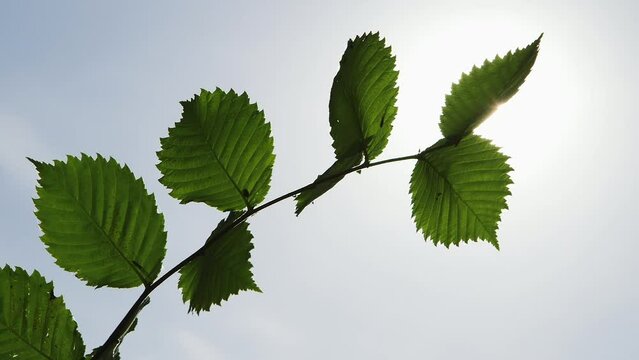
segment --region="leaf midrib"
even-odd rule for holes
[[[364,123],[358,101],[357,102],[355,92],[357,86],[352,82],[353,72],[352,66],[342,71],[341,67],[338,74],[342,81],[340,83],[340,91],[345,98],[348,99],[347,103],[351,111],[355,116],[354,122],[357,123],[355,127],[358,131],[360,152],[367,161],[368,159],[368,152],[367,145],[365,142],[364,131],[363,127]],[[344,155],[335,157],[340,160]],[[371,61],[375,54],[368,60]],[[350,144],[345,148],[350,148]]]
[[[242,191],[234,180],[229,173],[226,167],[219,158],[211,141],[209,132],[204,127],[202,120],[206,121],[208,118],[209,106],[204,107],[205,113],[202,119],[197,119],[194,123],[199,129],[199,133],[204,139],[204,143],[210,150],[209,154],[213,157],[214,160],[222,170],[228,180],[233,186],[248,209],[252,206],[249,203],[247,198],[243,195]],[[217,111],[213,117],[213,122],[218,122],[220,109],[218,107]],[[251,120],[254,114],[251,114],[247,122]],[[241,107],[238,113],[242,111]]]
[[[111,244],[116,251],[125,261],[133,271],[140,280],[142,284],[148,284],[148,280],[133,263],[127,257],[109,236],[105,231],[87,211],[82,205],[79,201],[79,199],[75,198],[66,186],[65,187],[66,192],[70,197],[77,205],[81,210],[84,215],[89,219],[91,224],[99,230],[103,237],[107,240],[106,242]]]
[[[496,236],[492,236],[491,232],[486,228],[486,226],[481,219],[476,213],[472,207],[468,205],[468,204],[461,196],[456,190],[452,183],[451,183],[447,177],[443,175],[437,167],[433,165],[433,163],[428,160],[428,157],[424,157],[423,159],[439,176],[443,178],[446,183],[451,189],[453,193],[470,211],[475,217],[481,226],[484,231],[488,236],[491,243],[497,244]]]
[[[209,146],[211,150],[211,154],[229,181],[233,186],[248,209],[252,206],[248,203],[248,199],[245,197],[237,184],[231,176],[226,168],[215,152],[213,146],[207,142],[208,147]]]
[[[9,331],[16,338],[25,344],[39,354],[44,358],[50,360],[55,360],[49,356],[36,347],[25,339],[18,333],[12,328],[3,323],[0,323],[3,327]]]
[[[364,135],[364,121],[358,101],[357,102],[355,98],[354,89],[350,89],[351,91],[348,95],[344,94],[350,99],[349,104],[356,116],[355,121],[359,123],[357,127],[359,135],[360,145],[362,148],[360,151],[365,159],[368,160],[369,158],[368,154],[368,150],[366,142]],[[346,89],[343,90],[346,91]]]

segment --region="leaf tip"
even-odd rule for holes
[[[500,251],[500,246],[496,239],[493,241],[491,241],[491,244],[495,247],[497,251]]]
[[[299,200],[296,205],[295,212],[295,216],[298,217],[299,217],[305,206],[300,205],[300,204]]]
[[[36,169],[38,169],[45,164],[41,162],[34,159],[30,157],[26,157],[26,159],[34,165]]]

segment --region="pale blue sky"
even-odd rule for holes
[[[38,238],[40,232],[32,212],[36,175],[26,156],[46,161],[84,153],[110,155],[129,165],[156,196],[169,232],[165,270],[199,247],[222,215],[202,205],[179,205],[156,180],[158,140],[180,116],[180,102],[205,87],[247,91],[272,124],[277,156],[269,199],[309,182],[332,162],[327,110],[330,85],[348,39],[366,31],[380,31],[392,47],[400,73],[399,112],[384,158],[409,154],[438,140],[438,114],[452,82],[483,59],[529,43],[545,31],[538,62],[520,92],[479,129],[512,157],[514,186],[499,232],[501,252],[484,242],[448,249],[425,243],[411,221],[408,185],[411,163],[394,164],[351,176],[296,218],[292,200],[273,207],[250,220],[256,248],[253,253],[255,279],[265,293],[243,293],[200,317],[188,313],[172,278],[153,295],[136,331],[127,338],[122,349],[124,359],[617,359],[639,359],[639,289],[637,285],[639,241],[635,228],[639,197],[635,137],[639,131],[635,107],[639,93],[637,1],[544,1],[496,0],[490,1],[318,1],[137,2],[7,1],[0,12],[0,228],[0,263],[40,270],[66,298],[89,348],[101,344],[141,290],[89,289],[70,274],[58,269]]]

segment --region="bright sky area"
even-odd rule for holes
[[[491,1],[324,1],[128,2],[12,1],[3,3],[0,22],[0,263],[40,270],[64,298],[75,317],[89,349],[102,343],[141,290],[88,289],[71,274],[58,269],[38,238],[40,231],[33,215],[36,175],[26,156],[46,161],[84,153],[115,157],[145,179],[166,218],[168,245],[165,270],[199,247],[223,214],[202,205],[179,205],[157,181],[156,156],[159,140],[180,116],[180,103],[203,88],[245,91],[261,106],[272,126],[277,154],[269,199],[310,182],[332,162],[328,120],[329,89],[348,39],[367,31],[380,31],[393,48],[399,71],[399,111],[387,149],[380,159],[411,154],[439,139],[438,116],[451,83],[475,64],[529,43],[545,32],[536,66],[518,94],[477,130],[512,156],[513,193],[498,232],[501,252],[484,241],[447,249],[424,241],[411,220],[408,181],[413,164],[399,162],[350,176],[296,219],[293,201],[282,202],[250,220],[256,246],[252,256],[256,281],[264,293],[242,293],[209,313],[189,315],[173,278],[158,290],[122,349],[124,359],[605,359],[639,359],[638,235],[635,229],[639,197],[635,139],[639,129],[636,114],[639,74],[636,68],[639,1],[543,1],[499,0]]]

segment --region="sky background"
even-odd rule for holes
[[[46,162],[83,152],[115,157],[143,178],[165,216],[168,239],[165,271],[199,247],[223,215],[203,205],[179,205],[157,181],[160,175],[155,166],[159,140],[181,115],[180,101],[189,98],[201,88],[246,91],[272,124],[276,157],[269,199],[308,183],[333,162],[328,120],[329,89],[348,39],[368,31],[380,31],[392,47],[399,71],[398,113],[388,146],[380,159],[412,154],[439,139],[438,116],[451,83],[475,64],[531,42],[545,32],[536,65],[521,91],[477,130],[511,155],[513,185],[498,233],[501,251],[482,241],[448,249],[425,241],[412,222],[407,184],[413,163],[405,162],[378,167],[350,176],[295,218],[293,200],[283,202],[250,219],[255,248],[252,254],[255,278],[263,293],[244,292],[201,316],[188,314],[173,277],[155,292],[134,333],[121,346],[124,359],[632,359],[639,358],[639,275],[637,221],[639,194],[635,139],[639,130],[636,114],[639,75],[635,64],[639,54],[639,1],[323,1],[128,2],[4,1],[0,17],[0,263],[40,270],[65,298],[89,349],[101,344],[142,290],[89,289],[71,274],[57,268],[41,242],[31,200],[35,195],[36,172],[25,159],[26,155]]]

